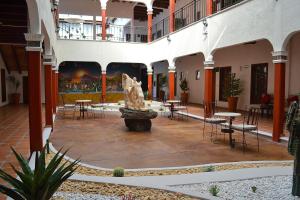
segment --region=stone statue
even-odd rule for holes
[[[135,77],[132,79],[126,74],[122,74],[122,86],[124,90],[125,98],[125,108],[131,109],[134,110],[145,110],[144,94],[143,93],[141,86],[141,82],[138,82]]]
[[[288,151],[293,157],[294,155],[294,161],[293,180],[292,195],[296,196],[300,196],[300,117],[298,112],[299,108],[298,102],[294,102],[290,107],[287,116],[286,124],[287,128],[290,133],[288,144]]]
[[[137,81],[136,78],[131,79],[127,74],[122,74],[122,86],[124,90],[125,99],[125,106],[124,108],[122,107],[119,109],[122,114],[121,118],[124,118],[125,124],[131,132],[132,131],[150,131],[151,129],[152,124],[151,119],[153,119],[157,117],[157,112],[154,111],[150,109],[146,109],[144,99],[144,95],[141,86],[142,83]]]

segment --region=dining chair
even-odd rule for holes
[[[223,123],[226,123],[226,119],[221,118],[213,116],[216,111],[217,103],[215,102],[206,102],[204,100],[203,104],[204,110],[203,129],[203,132],[202,130],[203,136],[203,140],[205,136],[206,123],[210,124],[211,126],[211,131],[207,133],[210,133],[210,137],[211,141],[213,140],[213,136],[214,132],[217,136],[218,131],[218,127],[217,126]]]
[[[253,107],[249,109],[248,112],[244,117],[243,123],[239,124],[233,124],[231,129],[242,132],[242,139],[243,151],[245,151],[245,147],[247,146],[245,133],[253,133],[253,131],[256,135],[257,145],[257,149],[259,153],[259,143],[258,128],[259,116],[261,115],[260,111],[261,112],[260,108],[257,108]]]
[[[65,102],[64,96],[65,95],[61,94],[62,108],[63,118],[65,118],[67,114],[68,115],[70,112],[71,114],[69,115],[72,115],[73,119],[75,118],[76,108],[76,104],[69,104],[71,103],[67,104]]]

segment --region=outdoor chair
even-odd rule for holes
[[[67,115],[71,115],[73,119],[75,118],[76,108],[76,104],[66,104],[65,101],[64,96],[62,93],[61,96],[62,104],[63,104],[61,108],[62,110],[63,118],[67,117],[65,116]]]
[[[257,144],[257,149],[259,153],[259,144],[258,129],[258,125],[259,117],[261,113],[259,108],[253,108],[253,107],[249,109],[248,114],[244,115],[244,119],[242,124],[233,124],[231,129],[242,132],[242,139],[243,151],[245,151],[245,147],[247,146],[245,133],[247,132],[250,133],[254,133],[256,134]]]
[[[218,131],[218,127],[217,126],[223,123],[226,123],[226,119],[221,118],[217,117],[214,117],[214,114],[216,110],[217,105],[216,102],[210,102],[212,103],[204,102],[203,101],[204,111],[203,128],[203,140],[205,136],[206,123],[207,125],[207,123],[211,125],[210,137],[211,141],[213,140],[213,136],[214,132],[217,136]]]
[[[159,110],[160,110],[161,116],[165,116],[169,114],[169,112],[171,104],[164,102],[162,102],[162,103]]]
[[[179,115],[181,115],[182,121],[184,117],[184,114],[183,113],[185,113],[186,113],[185,116],[186,116],[186,120],[188,120],[189,116],[188,115],[188,107],[186,105],[182,105],[180,102],[180,105],[176,105],[174,106],[174,110],[175,110],[178,116],[178,120],[179,119]],[[184,112],[182,113],[180,113],[178,112]]]

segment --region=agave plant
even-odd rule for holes
[[[20,166],[21,172],[12,165],[11,166],[14,171],[18,176],[18,178],[13,177],[7,173],[0,169],[0,178],[9,184],[12,188],[0,184],[0,192],[16,200],[49,200],[65,180],[66,181],[70,176],[72,176],[76,169],[77,169],[79,160],[76,160],[68,165],[67,161],[62,164],[63,158],[67,151],[60,155],[61,149],[52,159],[47,166],[46,163],[45,153],[46,149],[44,148],[40,153],[38,152],[36,153],[35,166],[34,170],[31,169],[27,160],[20,154],[18,154],[13,148],[12,150]]]

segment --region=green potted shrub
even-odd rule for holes
[[[8,80],[11,84],[14,89],[14,92],[10,94],[10,102],[11,104],[15,104],[16,105],[20,103],[20,92],[19,94],[18,89],[20,86],[20,81],[13,76],[10,76],[7,78]]]
[[[238,78],[236,78],[236,75],[237,74],[233,73],[227,78],[226,83],[229,84],[225,88],[224,92],[228,102],[228,111],[231,112],[236,112],[237,108],[238,100],[239,96],[243,91],[242,85],[241,84],[241,80]]]
[[[184,106],[185,105],[188,103],[189,95],[188,90],[189,92],[188,81],[185,79],[187,78],[185,78],[181,80],[180,85],[179,85],[182,91],[181,96],[181,102]]]
[[[60,154],[61,150],[51,159],[48,165],[46,165],[46,147],[40,153],[36,153],[35,164],[34,170],[30,168],[28,160],[24,158],[21,154],[17,154],[13,148],[12,150],[18,162],[20,169],[19,169],[12,165],[11,166],[13,170],[18,176],[18,178],[15,178],[9,174],[0,169],[0,179],[6,182],[9,186],[3,185],[0,184],[0,193],[4,194],[16,200],[49,200],[61,185],[65,181],[71,176],[72,176],[77,168],[79,160],[69,163],[67,161],[63,161],[63,158],[66,153]]]

